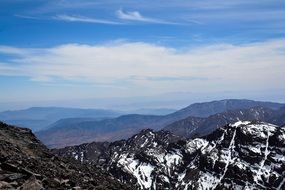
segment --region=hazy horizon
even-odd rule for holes
[[[176,97],[178,99],[171,100],[172,96],[146,97],[136,97],[114,98],[88,99],[66,100],[52,100],[33,102],[0,102],[0,112],[5,111],[22,110],[34,107],[56,107],[69,108],[92,109],[102,109],[118,111],[130,111],[128,112],[136,111],[142,109],[169,109],[178,110],[186,107],[192,104],[197,103],[216,101],[228,99],[242,99],[268,102],[285,103],[285,101],[271,100],[260,98],[259,99],[235,97],[220,97],[216,96],[206,97],[197,96],[190,98],[184,95]]]

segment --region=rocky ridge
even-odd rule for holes
[[[94,166],[81,164],[73,159],[59,158],[61,157],[56,156],[41,143],[33,134],[30,129],[15,127],[0,123],[0,189],[14,189],[29,190],[52,189],[114,189],[112,190],[121,189],[132,189],[132,188],[122,184],[102,170]]]

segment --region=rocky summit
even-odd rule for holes
[[[37,139],[29,129],[15,127],[0,123],[0,190],[9,189],[30,190],[53,189],[111,189],[115,190],[120,189],[134,189],[119,182],[109,175],[100,169],[99,169],[94,166],[88,166],[75,161],[72,159],[61,158],[53,154]]]
[[[53,151],[62,156],[72,157],[84,163],[99,166],[103,169],[109,172],[120,181],[126,184],[132,184],[138,189],[147,189],[151,190],[160,189],[169,189],[188,190],[197,189],[201,190],[236,189],[272,189],[280,190],[285,189],[285,128],[262,122],[239,121],[235,123],[219,128],[212,133],[202,138],[188,139],[181,138],[165,131],[155,132],[151,130],[145,130],[129,139],[107,144],[105,143],[98,144],[94,143],[75,146],[65,148]]]

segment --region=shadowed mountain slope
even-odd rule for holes
[[[236,122],[242,120],[252,120],[269,122],[277,125],[281,126],[285,124],[285,109],[283,108],[275,110],[269,108],[261,107],[252,107],[254,108],[244,109],[232,110],[222,113],[215,114],[205,118],[189,117],[185,119],[177,121],[163,128],[163,129],[171,132],[174,134],[182,136],[189,138],[206,135],[212,132],[218,128],[218,127],[226,125],[226,124]]]

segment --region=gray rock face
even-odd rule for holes
[[[125,141],[120,141],[109,144],[104,150],[107,154],[100,153],[98,146],[96,149],[98,157],[89,157],[91,149],[86,144],[82,147],[78,146],[57,150],[62,156],[72,156],[81,162],[99,166],[109,172],[120,181],[124,183],[133,184],[138,189],[147,189],[151,190],[156,189],[190,189],[207,189],[212,190],[217,189],[275,189],[280,190],[285,188],[285,128],[262,122],[246,122],[238,122],[218,129],[206,137],[187,140],[171,134],[171,133],[164,131],[155,132],[151,130],[144,130],[140,133]]]
[[[53,154],[37,139],[29,129],[19,128],[0,123],[0,189],[14,189],[29,190],[52,189],[128,189],[132,189],[132,188],[122,184],[100,169],[93,166],[83,165],[75,161],[58,157]]]

